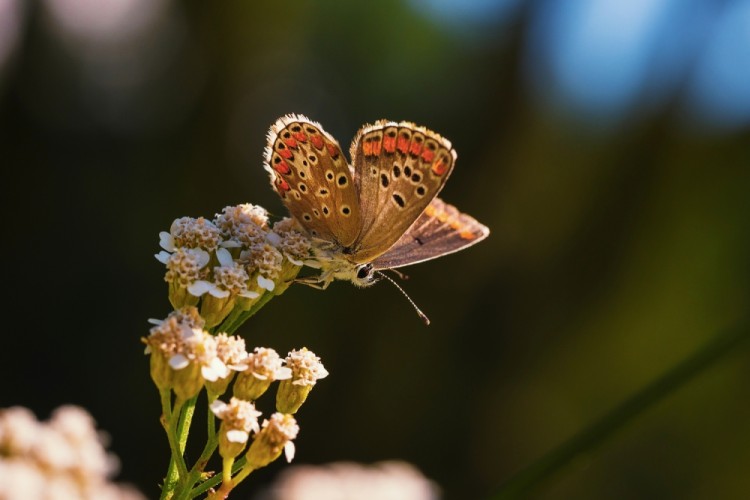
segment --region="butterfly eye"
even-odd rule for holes
[[[357,275],[356,275],[358,279],[363,280],[367,278],[371,275],[372,269],[372,264],[367,264],[361,265],[357,271]]]

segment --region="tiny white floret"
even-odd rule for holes
[[[259,286],[269,291],[273,291],[275,287],[275,283],[270,279],[264,277],[260,275],[258,275],[257,280]]]
[[[161,231],[159,234],[160,240],[159,244],[161,248],[162,248],[168,252],[174,252],[176,249],[173,236],[169,232]]]
[[[231,255],[229,251],[225,248],[218,248],[216,251],[216,255],[219,262],[222,266],[227,267],[233,267],[234,263]]]
[[[163,250],[153,256],[161,263],[166,265],[169,260],[171,256],[171,254]]]
[[[174,354],[169,360],[169,364],[172,369],[176,370],[180,370],[188,366],[190,362],[184,355],[180,354]]]

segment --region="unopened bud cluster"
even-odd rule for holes
[[[113,483],[108,479],[119,469],[117,459],[105,451],[102,441],[102,435],[98,432],[90,415],[81,408],[73,406],[63,406],[54,411],[48,422],[40,422],[27,408],[15,407],[0,410],[0,493],[0,498],[10,500],[73,499],[140,500],[145,497],[133,489]]]
[[[285,291],[310,257],[311,242],[295,225],[294,219],[286,218],[270,226],[266,210],[261,207],[249,204],[225,207],[212,221],[202,218],[181,217],[173,222],[169,232],[160,232],[160,245],[163,249],[155,257],[167,267],[165,279],[169,285],[169,298],[175,310],[187,306],[198,306],[207,328],[216,327],[226,320],[234,323],[243,319],[243,312],[250,311],[266,294],[279,295]]]
[[[220,333],[215,335],[205,330],[205,323],[195,306],[187,306],[172,312],[164,321],[157,321],[143,341],[150,356],[151,376],[158,388],[163,391],[173,391],[179,401],[185,401],[197,395],[205,387],[208,393],[212,411],[222,421],[219,433],[219,452],[225,458],[233,458],[242,453],[253,437],[248,453],[248,462],[256,468],[266,465],[276,459],[284,450],[289,461],[294,455],[293,441],[299,429],[293,415],[297,411],[318,379],[326,377],[328,373],[316,355],[305,348],[289,352],[287,358],[282,358],[271,348],[257,347],[251,352],[246,352],[243,338]],[[276,406],[278,411],[261,424],[258,419],[262,414],[255,409],[254,401],[266,393],[274,381],[282,381],[276,392]],[[227,392],[232,381],[232,396],[228,404],[216,398]]]

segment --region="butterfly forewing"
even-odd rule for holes
[[[369,262],[388,250],[418,218],[443,187],[455,164],[456,154],[449,141],[431,131],[408,122],[401,123],[380,121],[359,131],[352,144],[351,153],[359,197],[362,225],[360,233],[353,246],[350,258],[356,262]]]
[[[373,261],[373,269],[385,269],[401,267],[427,260],[461,250],[482,240],[489,235],[489,229],[469,215],[460,212],[453,206],[436,197],[414,223],[398,240],[388,251]]]
[[[353,244],[360,232],[361,218],[358,199],[350,168],[337,142],[316,123],[298,115],[288,115],[279,119],[270,129],[265,157],[266,169],[271,175],[272,185],[294,218],[313,236],[347,247]]]

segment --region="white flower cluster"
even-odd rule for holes
[[[160,232],[160,245],[162,249],[155,257],[166,266],[165,280],[170,284],[169,297],[175,309],[200,303],[201,312],[210,327],[216,326],[237,308],[247,311],[266,293],[281,294],[289,285],[310,256],[311,241],[296,227],[292,219],[286,218],[269,227],[267,212],[261,207],[249,204],[225,207],[212,221],[202,218],[181,217],[173,222],[169,232]]]
[[[389,461],[368,465],[346,462],[333,463],[319,466],[296,466],[285,470],[280,474],[268,493],[262,497],[271,500],[306,500],[355,498],[359,500],[437,500],[440,496],[439,488],[412,465],[399,461]]]
[[[95,428],[93,419],[84,409],[73,406],[64,406],[57,409],[47,422],[39,422],[27,408],[15,407],[0,410],[0,493],[0,498],[7,500],[85,499],[120,500],[140,500],[145,498],[136,490],[110,482],[109,478],[117,471],[118,465],[116,458],[105,451],[101,435]]]
[[[315,381],[328,375],[319,358],[306,348],[291,351],[284,360],[272,348],[258,347],[248,354],[243,339],[223,333],[214,335],[204,330],[204,322],[195,307],[186,307],[171,313],[164,321],[153,320],[154,326],[143,340],[146,345],[146,353],[151,355],[151,376],[160,390],[173,390],[179,398],[187,399],[196,395],[205,386],[213,397],[217,397],[225,393],[234,377],[233,394],[238,402],[234,405],[251,404],[267,391],[271,384],[276,381],[293,382],[303,377],[306,381],[304,389],[307,393]],[[277,397],[299,399],[294,393],[300,389],[300,383],[293,383],[279,388]],[[220,417],[228,411],[224,402],[216,401],[214,411]],[[233,429],[249,433],[255,426],[246,429],[243,425]],[[253,413],[245,409],[240,412],[246,416]]]

